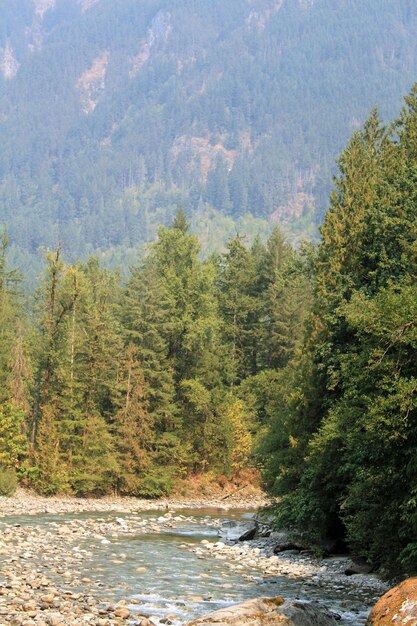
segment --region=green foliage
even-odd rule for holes
[[[250,416],[245,405],[242,400],[233,397],[229,395],[225,400],[222,406],[222,412],[225,422],[230,427],[230,435],[229,446],[231,449],[231,465],[230,469],[231,473],[236,473],[250,466],[253,446],[253,436],[250,427]]]
[[[309,294],[303,260],[276,229],[265,244],[257,237],[249,248],[239,236],[228,242],[225,254],[202,260],[198,239],[191,233],[184,210],[177,211],[170,228],[160,227],[157,241],[149,246],[146,255],[133,268],[123,289],[118,274],[101,267],[97,259],[71,264],[63,260],[61,247],[45,252],[45,268],[39,283],[30,320],[26,321],[18,298],[14,298],[9,283],[3,288],[8,314],[3,317],[11,338],[2,372],[7,399],[0,404],[0,465],[18,469],[25,481],[46,495],[65,492],[80,495],[115,493],[153,497],[170,494],[177,479],[192,474],[211,476],[238,475],[254,463],[252,448],[260,425],[264,425],[274,399],[276,376],[292,359],[299,348]],[[15,277],[3,262],[3,277]]]
[[[27,456],[28,450],[28,445],[27,438],[24,432],[25,415],[22,410],[17,408],[10,404],[6,403],[0,406],[0,467],[7,468],[19,469]]]
[[[0,466],[25,474],[40,493],[95,494],[115,492],[153,497],[170,493],[176,479],[192,473],[231,474],[254,462],[263,466],[265,484],[272,495],[281,498],[275,519],[317,547],[332,538],[392,572],[415,573],[417,514],[417,337],[416,333],[417,219],[417,86],[412,89],[397,121],[385,128],[374,110],[361,129],[356,130],[339,160],[339,169],[317,247],[295,251],[277,228],[268,236],[267,218],[289,220],[295,211],[305,229],[329,177],[331,158],[353,121],[363,119],[368,99],[379,100],[389,92],[385,115],[415,70],[416,20],[406,3],[346,2],[335,11],[332,0],[283,4],[277,12],[269,0],[259,0],[256,12],[245,2],[176,3],[128,0],[124,3],[97,3],[84,13],[75,7],[71,20],[52,9],[46,13],[43,50],[29,55],[25,38],[33,16],[29,9],[23,24],[4,9],[21,68],[14,80],[0,83],[0,135],[4,148],[0,161],[0,210],[10,225],[12,246],[4,232],[0,243]],[[41,240],[49,246],[33,309],[22,305],[19,274],[8,267],[8,257],[19,260]],[[122,288],[119,274],[101,267],[97,259],[65,263],[60,247],[53,249],[56,228],[73,258],[105,250],[105,261],[136,261]],[[82,94],[79,79],[107,49],[110,53],[103,88]],[[246,242],[243,232],[256,228],[265,235]],[[396,39],[395,55],[386,49],[386,33]],[[153,240],[138,262],[133,249]],[[138,39],[148,44],[149,58],[138,46]],[[341,23],[352,35],[339,39]],[[80,114],[80,98],[92,110]],[[79,42],[77,60],[73,58],[74,40]],[[109,23],[116,40],[108,39]],[[33,96],[21,102],[20,92]]]
[[[0,496],[11,496],[16,490],[18,484],[16,472],[12,469],[3,467],[0,467]]]
[[[256,372],[257,364],[257,358],[256,333],[260,302],[255,293],[257,277],[255,260],[244,244],[240,235],[228,242],[226,253],[221,256],[218,284],[220,295],[220,309],[224,322],[224,340],[228,344],[231,356],[230,374],[232,382],[239,383],[247,376]]]
[[[162,467],[151,467],[140,477],[135,491],[135,495],[146,498],[157,498],[169,495],[171,493],[174,486],[173,469]]]
[[[361,131],[355,133],[339,162],[340,172],[322,230],[322,239],[313,262],[314,280],[314,299],[306,337],[299,358],[281,372],[288,379],[275,389],[281,400],[280,405],[269,411],[269,425],[260,447],[265,463],[265,478],[272,493],[284,497],[276,511],[278,524],[289,526],[317,547],[329,538],[347,543],[355,552],[392,573],[415,574],[416,502],[415,498],[417,413],[416,339],[416,258],[417,234],[415,212],[416,189],[415,182],[416,152],[417,90],[414,86],[398,121],[389,129],[384,129],[374,110]]]
[[[85,422],[81,449],[76,449],[73,454],[70,481],[72,489],[79,495],[109,494],[114,484],[115,477],[118,471],[118,465],[113,442],[107,425],[102,415],[89,414]]]
[[[64,466],[60,453],[60,444],[57,426],[57,421],[53,406],[43,406],[41,419],[37,434],[36,445],[36,450],[34,458],[36,471],[32,474],[33,478],[33,484],[39,492],[45,495],[53,495],[57,493],[68,491],[69,487],[69,480],[67,467]]]
[[[10,392],[9,381],[11,377],[10,367],[18,333],[19,319],[22,305],[20,291],[21,275],[15,270],[8,269],[7,256],[9,241],[7,233],[4,228],[0,236],[0,402],[8,401]]]
[[[117,403],[120,407],[113,419],[113,433],[116,441],[118,466],[117,477],[117,490],[123,494],[136,495],[142,478],[142,474],[151,464],[154,457],[155,432],[153,423],[148,411],[148,403],[145,399],[146,389],[143,372],[139,365],[137,349],[131,344],[127,346],[125,359],[122,361],[117,390]]]

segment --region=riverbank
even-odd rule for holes
[[[199,556],[209,555],[221,560],[234,572],[245,566],[261,571],[266,580],[285,578],[299,582],[299,594],[313,601],[321,602],[323,589],[329,595],[334,597],[334,605],[326,603],[326,607],[340,616],[340,607],[345,618],[356,625],[364,624],[368,615],[368,610],[352,610],[349,600],[340,602],[341,598],[358,593],[370,608],[377,599],[389,589],[389,584],[382,580],[375,574],[363,574],[345,575],[346,571],[353,567],[352,559],[347,555],[322,558],[316,557],[311,551],[288,550],[275,555],[274,548],[278,544],[273,532],[270,537],[261,538],[248,541],[229,544],[219,541],[214,543],[203,540],[198,547],[189,548]]]
[[[190,496],[175,496],[153,500],[128,497],[107,496],[99,498],[79,498],[67,496],[57,496],[47,497],[41,496],[29,490],[18,489],[15,494],[9,497],[0,497],[0,517],[20,515],[35,515],[44,513],[53,514],[62,514],[92,512],[114,512],[125,513],[158,510],[163,511],[174,507],[178,509],[216,508],[227,511],[233,509],[257,509],[268,504],[268,499],[258,488],[249,485],[241,489],[225,492],[213,490],[213,494],[205,494],[197,493]]]
[[[214,540],[224,520],[214,512],[209,516],[204,515],[194,502],[188,502],[189,510],[184,513],[185,500],[161,514],[144,512],[158,503],[163,509],[169,501],[155,503],[114,498],[79,502],[75,499],[29,497],[26,492],[13,497],[13,504],[20,507],[23,501],[33,514],[0,519],[0,624],[19,626],[79,626],[88,624],[98,626],[115,626],[125,623],[143,626],[170,624],[178,626],[187,622],[179,613],[189,606],[203,613],[209,612],[213,571],[221,567],[216,576],[223,600],[230,604],[241,601],[234,577],[239,576],[258,595],[292,594],[324,603],[342,616],[342,624],[363,624],[370,607],[387,586],[372,575],[347,577],[343,573],[347,563],[346,558],[316,559],[310,554],[285,553],[273,555],[274,536],[231,545]],[[144,599],[155,595],[155,583],[165,579],[173,610],[167,612],[160,603],[155,606],[155,614],[140,615]],[[175,579],[185,570],[188,577],[186,587],[180,592],[174,593]],[[168,537],[177,537],[177,541],[169,540],[173,550],[157,562],[157,553],[166,546]],[[190,525],[194,525],[194,534],[209,531],[212,539],[190,539]],[[150,554],[147,563],[140,552],[141,542],[147,543]],[[34,506],[48,506],[47,515],[34,516]],[[78,506],[91,507],[100,503],[100,512],[84,508],[82,514]],[[133,585],[127,585],[130,575]]]

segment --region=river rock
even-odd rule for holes
[[[42,596],[41,596],[40,600],[44,603],[48,605],[50,605],[54,603],[55,597],[53,594],[46,594]]]
[[[232,542],[244,541],[252,539],[255,537],[257,530],[257,522],[253,521],[242,523],[231,522],[223,525],[218,534],[227,541]]]
[[[262,598],[251,600],[219,610],[191,622],[188,626],[335,626],[338,622],[327,610],[314,603],[290,602],[280,597],[274,598]]]
[[[281,552],[292,550],[296,550],[301,551],[305,547],[298,543],[293,541],[290,537],[290,535],[287,531],[283,530],[284,531],[272,532],[271,536],[276,542],[274,549],[274,554],[278,554]]]
[[[357,560],[353,560],[348,562],[345,571],[344,569],[344,574],[348,576],[359,574],[368,574],[372,572],[373,568],[370,564],[366,563],[367,562],[363,560],[359,559]]]
[[[367,621],[365,626],[383,626],[389,624],[392,626],[403,626],[401,625],[413,626],[417,624],[417,578],[415,577],[404,581],[383,595],[373,608]]]
[[[124,607],[120,607],[116,609],[115,608],[114,615],[117,617],[122,617],[120,618],[125,619],[129,618],[130,614],[130,610],[128,608]]]

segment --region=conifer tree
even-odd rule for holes
[[[24,431],[24,427],[25,415],[22,409],[18,408],[11,403],[5,402],[0,405],[0,467],[5,467],[16,470],[20,468],[27,455],[27,438]]]
[[[11,354],[9,364],[8,387],[10,391],[10,401],[13,406],[22,410],[25,415],[25,431],[28,432],[29,419],[31,408],[31,398],[30,391],[32,383],[32,371],[29,350],[23,334],[23,323],[19,320],[17,324],[15,344]]]
[[[215,288],[216,269],[211,263],[203,263],[198,259],[199,245],[196,237],[188,232],[188,226],[183,211],[179,211],[170,229],[161,228],[157,242],[152,246],[142,266],[134,269],[126,294],[126,326],[130,336],[137,346],[139,359],[144,373],[149,414],[155,426],[156,433],[155,444],[157,463],[176,465],[177,470],[187,466],[197,468],[208,464],[203,448],[205,438],[204,427],[208,415],[215,416],[215,405],[221,395],[226,358],[221,345],[220,324]],[[203,396],[207,399],[203,404],[199,400]]]
[[[25,367],[23,353],[19,363],[17,362],[18,354],[23,352],[23,334],[22,330],[23,316],[22,297],[20,291],[20,285],[22,278],[17,271],[8,269],[7,258],[8,238],[5,228],[0,237],[0,468],[6,468],[14,474],[15,470],[21,470],[28,455],[28,448],[26,435],[29,412],[29,407],[27,401],[28,396],[29,372]]]
[[[133,495],[141,495],[145,471],[152,464],[155,448],[155,437],[154,426],[148,412],[148,404],[145,399],[146,391],[143,373],[138,360],[138,350],[133,344],[129,344],[126,349],[124,358],[121,362],[117,384],[117,398],[115,402],[119,407],[113,419],[113,431],[116,444],[118,463],[117,490],[121,493]]]
[[[253,292],[256,279],[254,263],[250,252],[244,245],[239,235],[227,243],[227,252],[222,256],[218,281],[219,289],[220,310],[223,320],[225,341],[230,349],[232,365],[232,383],[238,383],[248,375],[256,373],[253,356],[254,340],[256,333],[256,314],[260,304]]]
[[[148,406],[149,413],[155,426],[158,442],[154,445],[161,446],[161,455],[163,449],[171,443],[174,447],[178,446],[175,430],[179,419],[175,393],[174,374],[174,367],[168,355],[168,345],[166,328],[169,323],[169,300],[156,265],[147,260],[144,265],[134,268],[127,286],[123,304],[124,322],[129,339],[137,348],[140,365],[143,371],[146,389],[145,394],[145,400]]]
[[[59,473],[59,480],[51,478],[51,483],[71,487],[78,493],[102,492],[109,489],[117,469],[117,463],[109,429],[108,419],[114,408],[112,404],[112,394],[122,342],[115,315],[118,280],[117,276],[100,269],[97,262],[92,259],[84,265],[68,266],[62,261],[59,250],[47,256],[48,272],[44,290],[38,295],[38,305],[40,312],[37,348],[37,403],[35,407],[39,429],[45,411],[48,418],[39,441],[35,431],[35,444],[38,449],[36,457],[42,464],[47,455],[48,446],[53,446],[52,456],[63,469]],[[49,471],[56,471],[47,464]]]
[[[71,470],[74,487],[78,493],[104,492],[111,487],[117,468],[117,459],[108,424],[115,409],[112,398],[122,349],[121,333],[116,317],[116,305],[118,297],[118,276],[100,268],[97,260],[91,259],[77,268],[69,268],[69,284],[74,304],[67,320],[67,336],[62,376],[65,381],[61,386],[61,432],[63,454]]]
[[[309,361],[313,385],[302,390],[303,402],[293,407],[295,411],[291,418],[293,425],[289,424],[289,436],[294,444],[284,458],[291,474],[291,464],[300,463],[300,458],[307,459],[303,470],[295,470],[301,483],[293,485],[294,491],[289,493],[281,514],[297,517],[297,525],[304,526],[304,531],[317,541],[329,534],[341,533],[340,506],[346,486],[346,477],[342,478],[336,471],[327,476],[330,467],[338,466],[343,446],[341,434],[335,426],[332,407],[342,393],[342,365],[344,354],[352,343],[353,337],[343,310],[343,304],[351,298],[353,290],[368,286],[369,276],[365,259],[370,251],[366,239],[367,223],[378,194],[383,175],[382,156],[384,152],[386,135],[374,110],[362,131],[355,134],[339,161],[340,173],[321,232],[322,238],[315,263],[315,307],[306,346],[306,365]],[[307,428],[307,435],[300,438],[301,424]],[[302,416],[306,414],[315,417],[307,424]],[[284,490],[288,483],[283,481]]]
[[[17,271],[8,269],[7,260],[8,236],[4,228],[0,236],[0,403],[9,399],[10,395],[10,390],[8,384],[10,365],[12,358],[12,354],[16,344],[16,339],[20,322],[22,315],[22,309],[20,291],[21,276]]]
[[[34,483],[38,491],[46,495],[49,495],[68,490],[69,486],[68,474],[67,469],[64,464],[60,452],[60,444],[58,430],[57,426],[58,422],[53,403],[49,403],[42,406],[42,419],[39,425],[36,441],[36,449],[34,457],[37,472],[34,479]]]

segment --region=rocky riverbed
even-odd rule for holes
[[[156,504],[163,512],[145,512],[153,503],[130,500],[109,499],[101,501],[46,500],[35,498],[23,513],[21,496],[9,501],[7,511],[5,499],[0,501],[0,511],[4,517],[0,521],[0,624],[20,626],[49,626],[84,625],[109,626],[126,623],[144,626],[164,624],[180,625],[195,616],[249,597],[280,594],[317,600],[341,615],[341,624],[363,624],[369,608],[387,587],[373,575],[344,576],[348,558],[318,560],[308,554],[285,553],[273,555],[274,536],[232,545],[217,540],[217,532],[231,512],[221,514],[221,507],[207,515],[196,507],[196,502],[188,504],[196,510],[184,510],[184,501],[173,508],[168,500]],[[220,503],[225,508],[231,506],[229,502]]]
[[[0,559],[1,563],[0,586],[0,623],[27,626],[63,626],[67,624],[94,624],[98,626],[107,626],[123,623],[131,617],[131,610],[127,608],[127,599],[114,603],[112,597],[105,597],[113,589],[106,589],[106,584],[100,579],[93,580],[85,575],[86,566],[95,558],[95,553],[101,547],[106,549],[108,561],[116,570],[129,555],[113,551],[113,541],[125,537],[163,533],[185,520],[183,515],[167,512],[164,516],[143,518],[138,516],[102,518],[75,518],[67,520],[42,519],[40,524],[33,520],[28,523],[26,518],[20,523],[16,517],[0,522]],[[149,624],[172,623],[169,617],[162,622],[154,615],[150,620],[137,614],[131,622],[143,626]],[[136,568],[139,583],[146,569],[140,566]],[[207,518],[205,524],[215,526],[220,524],[219,520]],[[192,516],[187,516],[187,523],[194,523]],[[129,598],[129,605],[135,604],[135,598]]]
[[[346,556],[336,556],[325,558],[317,558],[307,551],[289,550],[276,555],[273,551],[276,543],[273,533],[271,537],[252,540],[229,545],[221,541],[213,543],[206,540],[202,541],[200,546],[189,548],[199,555],[209,554],[225,562],[225,566],[236,572],[244,565],[262,571],[266,580],[279,582],[283,577],[299,583],[299,595],[323,603],[323,596],[333,596],[334,602],[326,600],[326,606],[333,609],[337,614],[341,607],[347,621],[359,624],[365,622],[368,611],[360,608],[360,602],[353,602],[352,598],[356,595],[369,606],[387,590],[389,586],[374,574],[364,574],[346,575],[345,571],[353,566],[351,559]]]
[[[126,607],[127,601],[123,600],[114,604],[110,599],[106,599],[106,588],[102,580],[93,580],[83,574],[87,563],[93,558],[98,546],[108,546],[108,560],[116,567],[127,558],[126,554],[112,553],[112,541],[120,536],[159,533],[185,518],[168,512],[163,518],[132,519],[118,518],[107,520],[102,518],[84,519],[73,519],[62,522],[52,520],[41,525],[22,525],[18,522],[12,523],[4,522],[0,524],[1,537],[0,550],[1,567],[0,584],[0,623],[28,626],[36,625],[62,626],[69,624],[95,624],[99,626],[108,626],[122,623],[130,617],[131,611]],[[134,622],[145,626],[149,621],[138,614]],[[145,568],[138,567],[138,580]],[[158,623],[158,619],[154,617],[151,622]],[[135,600],[129,599],[131,605]]]
[[[143,499],[130,497],[77,498],[68,496],[50,497],[44,497],[23,489],[18,489],[12,497],[0,497],[0,517],[15,515],[35,515],[44,513],[55,514],[60,513],[107,512],[119,512],[124,513],[154,510],[166,510],[173,506],[177,509],[198,509],[203,507],[216,508],[224,510],[237,509],[256,509],[266,505],[268,501],[258,488],[249,485],[244,488],[224,494],[220,493],[213,495],[201,495],[191,498],[178,496],[156,500]]]

